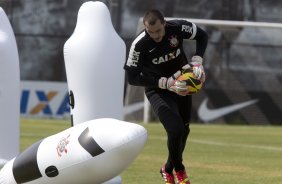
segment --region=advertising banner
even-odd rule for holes
[[[34,81],[21,81],[21,100],[20,107],[21,117],[25,117],[28,118],[32,117],[37,118],[69,118],[70,110],[69,108],[68,91],[66,82],[56,82]]]

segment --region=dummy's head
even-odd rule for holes
[[[156,42],[161,42],[163,37],[165,34],[165,22],[163,14],[158,10],[152,9],[154,10],[148,10],[150,11],[146,12],[143,18],[143,21],[145,28],[146,31],[152,39]]]
[[[105,33],[114,29],[112,23],[110,13],[108,8],[103,2],[97,1],[89,1],[84,3],[83,3],[78,12],[77,20],[76,29],[82,32],[88,31],[92,32],[96,32],[101,31]]]

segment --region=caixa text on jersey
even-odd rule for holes
[[[153,64],[160,64],[164,62],[166,62],[172,60],[176,58],[180,55],[181,52],[179,48],[177,50],[164,55],[165,56],[161,56],[157,58],[154,58],[152,61]]]

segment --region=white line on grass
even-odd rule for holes
[[[232,147],[250,148],[251,149],[258,149],[272,151],[282,151],[282,147],[277,147],[269,146],[259,145],[241,144],[231,143],[227,143],[212,141],[203,140],[193,139],[189,139],[188,137],[188,142],[200,144],[213,145],[217,146]],[[166,138],[165,137],[151,136],[148,138],[153,139],[162,140],[166,140]]]
[[[187,139],[191,142],[201,144],[213,145],[220,146],[231,147],[229,146],[234,147],[241,147],[246,148],[259,149],[273,151],[282,151],[282,148],[280,147],[264,146],[256,145],[242,144],[226,143],[211,141],[201,140],[193,139],[189,139],[191,140]]]

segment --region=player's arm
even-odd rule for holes
[[[143,64],[145,60],[144,53],[142,46],[133,42],[130,49],[128,59],[124,66],[125,71],[126,71],[128,82],[131,85],[138,86],[157,87],[158,87],[158,79],[148,76],[145,76],[142,74]]]
[[[131,46],[127,62],[124,66],[124,68],[126,71],[128,83],[131,85],[138,86],[154,87],[164,89],[170,89],[170,85],[180,74],[180,70],[178,75],[177,73],[177,76],[170,77],[169,79],[165,77],[157,78],[155,78],[148,76],[143,75],[142,71],[143,69],[143,64],[145,60],[144,53],[142,45],[134,43]]]
[[[126,71],[128,82],[130,85],[139,86],[154,87],[158,87],[158,80],[151,77],[143,76],[142,73],[138,73],[128,70],[126,70]]]
[[[201,28],[196,26],[197,30],[194,40],[196,40],[196,54],[194,54],[203,58],[207,45],[208,41],[208,36],[206,32],[202,29]]]
[[[193,67],[195,68],[194,71],[195,76],[203,82],[205,81],[205,74],[203,66],[203,56],[205,52],[207,46],[208,40],[208,34],[202,29],[194,24],[194,23],[183,20],[181,20],[180,22],[179,20],[180,27],[179,25],[181,33],[184,39],[196,40],[196,51],[195,55],[191,58],[191,62],[183,67],[183,69],[187,69],[188,68]]]
[[[196,51],[195,55],[202,57],[203,57],[204,54],[207,46],[208,40],[208,34],[202,29],[195,24],[194,23],[183,20],[179,20],[179,28],[182,35],[184,39],[196,40]]]
[[[132,57],[132,53],[131,55],[130,53],[126,64],[124,67],[124,68],[126,71],[128,82],[130,85],[139,86],[154,87],[164,89],[166,89],[177,93],[177,91],[173,88],[171,87],[174,85],[175,81],[181,74],[181,73],[182,72],[178,71],[173,75],[169,78],[163,77],[158,78],[158,79],[148,76],[144,76],[142,73],[142,56],[141,51],[138,58]],[[138,59],[138,62],[136,62],[136,59]]]

